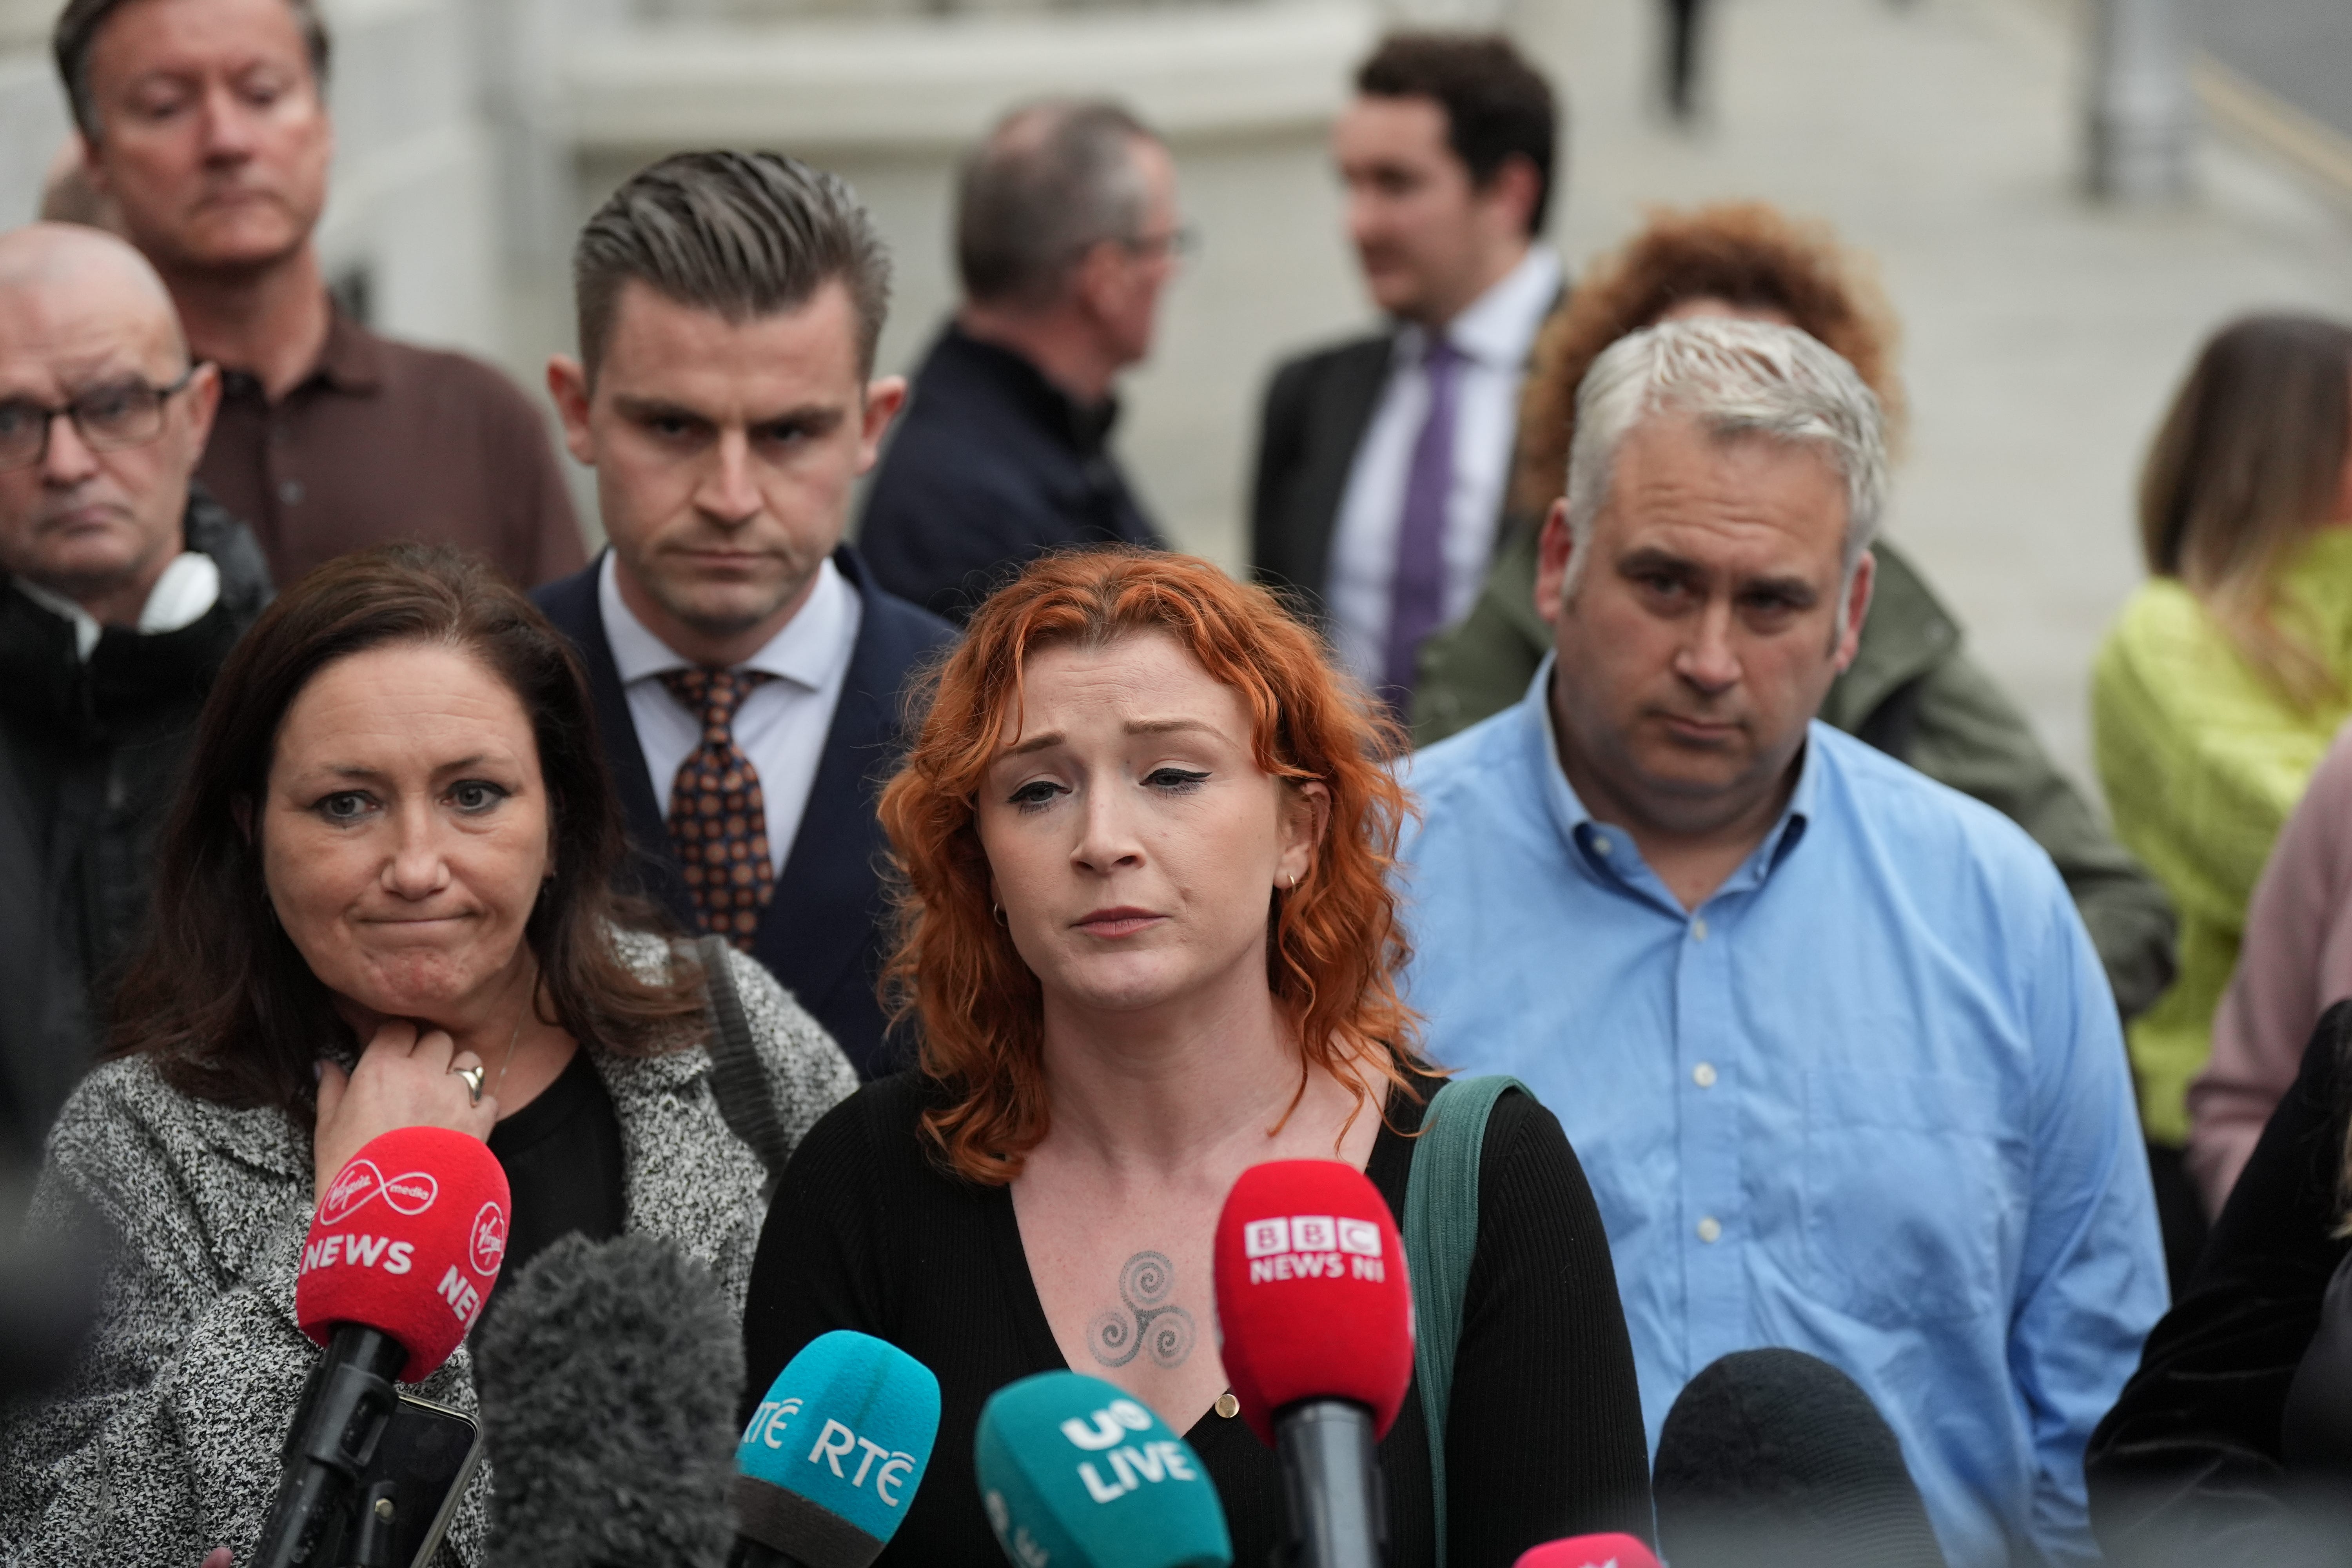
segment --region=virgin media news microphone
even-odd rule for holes
[[[941,1404],[937,1378],[924,1364],[878,1338],[836,1330],[810,1342],[778,1375],[742,1434],[737,1451],[733,1497],[745,1568],[867,1568],[895,1533],[922,1480],[937,1436]]]
[[[1402,1241],[1383,1197],[1363,1173],[1335,1161],[1302,1160],[1265,1163],[1243,1173],[1226,1199],[1218,1223],[1213,1251],[1214,1285],[1223,1363],[1242,1414],[1255,1433],[1276,1449],[1283,1469],[1291,1537],[1285,1561],[1300,1568],[1379,1568],[1386,1544],[1386,1508],[1375,1447],[1396,1417],[1412,1377],[1413,1355],[1411,1297]]]
[[[295,1284],[298,1323],[327,1351],[311,1373],[281,1451],[281,1476],[254,1562],[262,1568],[341,1568],[314,1562],[314,1553],[352,1521],[357,1479],[373,1456],[394,1408],[393,1380],[415,1384],[446,1362],[478,1319],[503,1261],[509,1215],[509,1190],[502,1167],[482,1141],[446,1128],[413,1127],[390,1131],[366,1143],[339,1172],[315,1210]]]
[[[1644,1543],[1627,1534],[1612,1532],[1577,1536],[1542,1544],[1519,1555],[1513,1568],[1660,1568],[1659,1561]]]
[[[1066,1371],[1040,1373],[1001,1388],[984,1406],[975,1435],[975,1468],[987,1517],[1013,1568],[1226,1568],[1234,1560],[1227,1527],[1215,1489],[1192,1450],[1144,1405],[1104,1380]]]

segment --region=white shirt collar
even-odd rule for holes
[[[145,636],[181,630],[206,615],[219,599],[221,581],[217,565],[209,555],[185,550],[166,564],[142,606],[135,629]],[[87,661],[102,634],[103,626],[79,604],[20,575],[12,579],[16,587],[36,605],[68,621],[74,628],[78,658]]]
[[[814,585],[800,609],[768,642],[737,667],[772,674],[812,692],[822,689],[838,663],[847,660],[854,638],[847,635],[855,593],[829,557],[819,567]],[[631,612],[617,587],[615,555],[608,549],[599,567],[598,590],[606,638],[624,686],[651,679],[666,671],[690,668],[693,663],[669,647]]]
[[[1444,334],[1462,354],[1489,368],[1515,372],[1523,368],[1541,323],[1553,307],[1562,286],[1563,272],[1557,255],[1546,247],[1534,246],[1508,273],[1493,284],[1448,324]],[[1427,338],[1425,329],[1408,323],[1399,333],[1410,360],[1418,363]]]

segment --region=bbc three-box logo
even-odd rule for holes
[[[1385,1281],[1381,1228],[1372,1221],[1328,1215],[1265,1218],[1247,1223],[1243,1232],[1251,1284],[1311,1278],[1337,1279],[1342,1276],[1376,1282]]]

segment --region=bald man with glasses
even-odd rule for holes
[[[169,295],[151,266],[125,242],[90,228],[42,223],[0,236],[0,1173],[35,1163],[48,1121],[93,1057],[108,1009],[110,987],[147,912],[152,841],[172,803],[201,707],[226,652],[270,598],[268,572],[255,538],[192,482],[220,395],[217,372],[192,360]]]

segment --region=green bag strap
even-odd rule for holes
[[[764,1168],[763,1198],[772,1198],[791,1152],[741,1000],[729,967],[729,945],[724,936],[703,935],[692,947],[702,970],[712,1029],[708,1044],[711,1065],[710,1087],[716,1105],[730,1130],[759,1157]]]
[[[1415,1328],[1414,1366],[1428,1436],[1435,1534],[1435,1568],[1444,1568],[1447,1552],[1447,1496],[1445,1438],[1454,1360],[1461,1334],[1464,1301],[1478,1235],[1480,1166],[1487,1124],[1495,1103],[1507,1091],[1530,1092],[1514,1077],[1494,1075],[1449,1080],[1431,1097],[1413,1151],[1406,1195],[1402,1237],[1408,1260]]]

